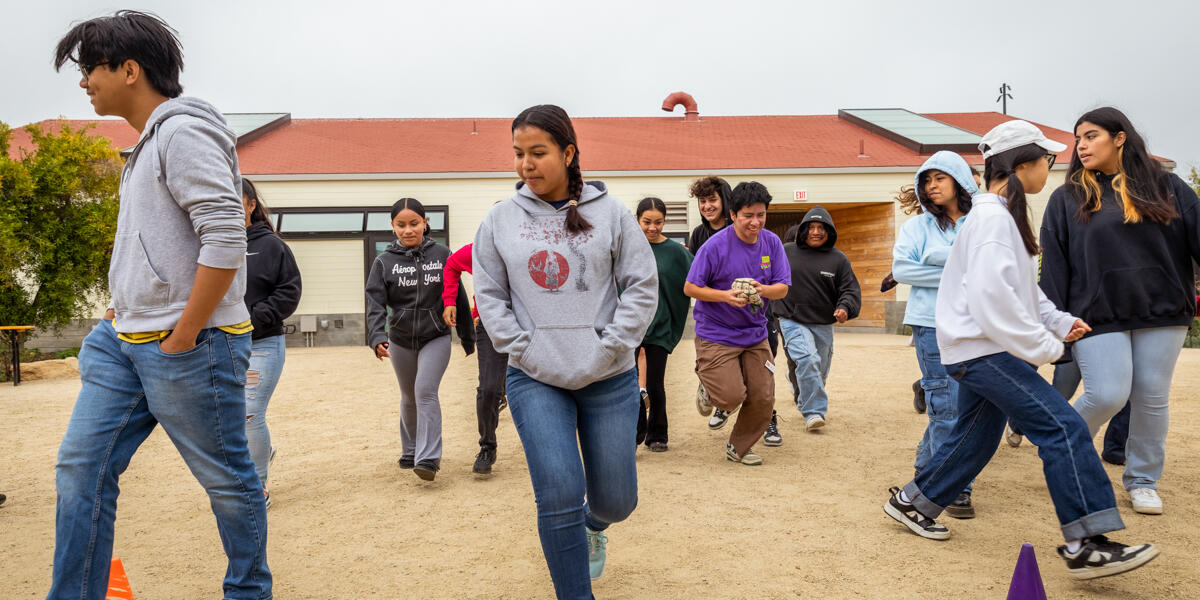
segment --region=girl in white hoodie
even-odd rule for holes
[[[1029,219],[1026,195],[1043,189],[1055,156],[1067,146],[1047,139],[1032,123],[1009,120],[985,134],[979,147],[985,159],[986,193],[977,195],[946,261],[935,310],[938,345],[947,372],[960,384],[957,400],[958,422],[921,473],[901,489],[893,487],[884,511],[918,535],[935,540],[948,539],[950,531],[934,520],[988,463],[1002,437],[1007,418],[1038,446],[1048,487],[1067,544],[1057,548],[1073,577],[1085,579],[1118,574],[1140,567],[1159,555],[1154,545],[1128,546],[1110,541],[1102,534],[1125,528],[1115,505],[1115,498],[1084,421],[1036,370],[1036,366],[1057,359],[1063,353],[1063,341],[1074,341],[1091,329],[1085,322],[1055,308],[1037,286],[1035,256],[1039,249]]]

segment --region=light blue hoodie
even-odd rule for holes
[[[938,291],[943,269],[951,247],[965,216],[960,218],[953,226],[943,230],[939,227],[936,218],[928,212],[923,212],[904,223],[893,249],[892,275],[897,282],[911,285],[911,291],[906,307],[904,325],[935,327],[935,311]],[[939,151],[924,162],[915,175],[915,184],[919,189],[921,174],[930,170],[938,170],[947,173],[966,191],[974,197],[979,191],[970,167],[960,155],[949,151]]]

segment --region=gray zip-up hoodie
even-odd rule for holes
[[[494,206],[485,217],[477,233],[473,249],[473,277],[478,311],[497,352],[509,354],[509,363],[541,383],[572,390],[615,376],[634,367],[634,351],[640,344],[657,308],[657,269],[652,250],[630,211],[617,199],[607,194],[603,182],[586,182],[577,210],[594,228],[578,234],[569,234],[565,227],[566,206],[557,210],[539,198],[520,182],[513,197]]]
[[[122,334],[174,329],[190,296],[197,265],[238,270],[234,281],[204,327],[233,325],[250,319],[244,302],[246,234],[234,135],[226,126],[225,118],[213,107],[200,99],[181,97],[165,101],[153,111],[123,171],[119,189],[120,207],[108,278],[117,328]]]

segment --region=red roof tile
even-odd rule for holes
[[[92,124],[90,131],[93,135],[109,138],[117,149],[121,149],[135,145],[139,137],[138,133],[124,120],[107,119],[99,120],[64,120],[55,119],[42,121],[38,123],[45,130],[56,132],[59,128],[59,124],[66,123],[73,129],[79,129]],[[10,141],[9,154],[14,159],[19,158],[21,150],[28,150],[32,147],[30,135],[23,127],[13,128],[13,135]]]
[[[579,142],[584,171],[719,170],[908,166],[919,166],[926,157],[830,114],[809,116],[703,116],[700,122],[685,122],[681,116],[573,118]],[[505,172],[512,171],[510,119],[296,119],[238,148],[241,170],[248,175],[275,174],[330,174]],[[996,113],[946,113],[927,116],[979,134],[1012,117]],[[111,138],[122,148],[136,144],[136,132],[122,121],[98,120],[96,132]],[[1070,144],[1071,133],[1039,125],[1050,138]],[[28,136],[19,131],[14,148],[28,144]],[[983,163],[978,153],[963,156],[973,164]],[[859,157],[860,142],[867,156]],[[69,121],[75,127],[87,121]],[[1069,158],[1069,149],[1060,158]]]

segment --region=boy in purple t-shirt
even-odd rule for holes
[[[780,240],[774,233],[763,229],[771,197],[764,186],[756,182],[743,182],[733,189],[728,208],[733,227],[726,227],[715,234],[699,249],[685,283],[684,293],[698,300],[694,308],[697,373],[708,394],[708,401],[718,410],[728,413],[742,407],[726,447],[726,459],[748,465],[761,465],[762,459],[750,449],[764,433],[771,419],[774,403],[774,367],[767,339],[768,301],[759,307],[752,306],[740,291],[731,288],[737,278],[751,278],[756,291],[765,301],[784,298],[790,284],[790,268]]]

